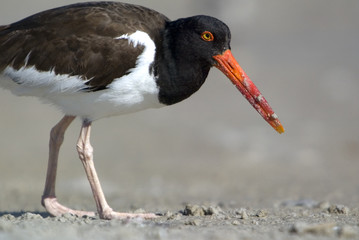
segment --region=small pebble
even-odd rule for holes
[[[211,206],[206,209],[205,210],[205,215],[218,215],[224,212],[223,211],[219,206]]]
[[[189,205],[186,205],[184,210],[183,213],[184,215],[189,216],[204,216],[205,214],[203,207],[201,207],[197,205],[193,205],[187,204]]]
[[[238,220],[234,220],[233,222],[232,220],[232,225],[240,225],[240,222]]]
[[[58,217],[57,220],[62,223],[63,223],[67,222],[66,218],[62,217]]]
[[[334,214],[343,214],[348,215],[350,211],[349,208],[343,205],[333,205],[329,207],[328,212]]]
[[[169,217],[173,215],[174,214],[170,211],[166,211],[168,212],[165,212],[163,216],[165,217]]]
[[[260,210],[256,213],[256,217],[263,218],[267,217],[268,213],[268,211],[266,210]]]
[[[180,220],[182,217],[183,216],[179,213],[175,213],[167,217],[168,220]]]
[[[249,218],[248,214],[247,213],[246,209],[242,208],[240,208],[240,209],[236,211],[236,215],[237,213],[240,217],[240,219],[244,219],[244,220]]]

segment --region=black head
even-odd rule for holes
[[[183,53],[187,53],[189,58],[194,58],[195,61],[205,62],[211,66],[215,64],[213,56],[221,54],[226,50],[230,48],[231,33],[227,25],[221,21],[215,18],[208,16],[200,15],[186,18],[182,18],[172,22],[169,22],[167,26],[167,36],[170,41],[170,46],[175,46],[174,55],[179,52],[183,60]]]
[[[163,57],[166,67],[162,69],[162,75],[157,82],[160,90],[159,95],[159,101],[167,105],[176,103],[188,97],[200,88],[206,78],[211,67],[215,66],[225,74],[245,97],[250,103],[273,128],[280,133],[284,132],[284,129],[277,117],[265,99],[247,75],[239,65],[231,53],[230,46],[231,35],[228,26],[219,20],[215,18],[207,16],[195,16],[193,17],[179,19],[175,21],[167,23],[164,35],[164,46]]]
[[[157,83],[160,89],[159,98],[160,102],[168,105],[176,103],[187,98],[199,89],[205,81],[211,67],[216,65],[217,61],[213,58],[230,49],[230,31],[226,24],[215,18],[207,16],[195,16],[193,17],[179,19],[171,22],[167,22],[164,33],[162,49],[158,50],[158,69],[160,73]]]

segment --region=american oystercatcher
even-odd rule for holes
[[[155,214],[148,213],[143,214],[121,213],[113,211],[107,203],[94,167],[90,135],[92,121],[105,117],[130,113],[149,108],[157,108],[177,103],[187,98],[199,89],[204,82],[211,67],[215,66],[225,74],[266,121],[279,133],[284,132],[284,128],[263,96],[238,64],[231,52],[230,44],[231,36],[229,28],[218,19],[207,16],[195,16],[171,21],[163,15],[153,10],[140,6],[115,2],[90,2],[70,5],[41,12],[10,25],[0,26],[0,86],[9,90],[17,95],[38,97],[58,107],[66,115],[51,129],[48,166],[44,192],[42,198],[42,204],[50,214],[56,216],[66,213],[94,216],[94,212],[77,211],[61,205],[57,200],[55,194],[56,173],[59,151],[66,129],[77,116],[82,119],[82,126],[77,144],[77,151],[82,162],[94,196],[99,216],[104,219],[140,217],[145,218],[155,218]]]

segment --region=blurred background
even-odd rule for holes
[[[340,1],[330,0],[303,1],[287,0],[205,0],[189,1],[136,0],[127,2],[143,5],[156,10],[173,19],[201,14],[214,16],[226,22],[232,31],[232,50],[239,63],[269,102],[287,131],[280,136],[260,117],[223,74],[213,68],[206,82],[200,91],[187,100],[171,107],[101,120],[93,122],[92,143],[95,150],[95,163],[107,197],[113,208],[125,210],[141,207],[154,211],[179,210],[185,202],[195,203],[212,202],[235,207],[271,207],[287,200],[309,199],[317,201],[329,201],[357,207],[359,202],[359,123],[359,2],[355,0]],[[46,175],[49,131],[63,117],[54,107],[43,104],[34,98],[12,96],[10,92],[0,89],[0,211],[41,210],[40,199]],[[77,120],[69,129],[60,155],[57,186],[57,194],[60,200],[73,207],[95,209],[89,186],[75,149],[81,123]],[[68,0],[35,0],[29,1],[3,0],[0,9],[0,25],[8,24],[43,10],[77,2]]]

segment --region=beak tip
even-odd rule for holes
[[[285,131],[284,127],[281,125],[279,125],[275,127],[275,130],[280,134],[284,133]]]

